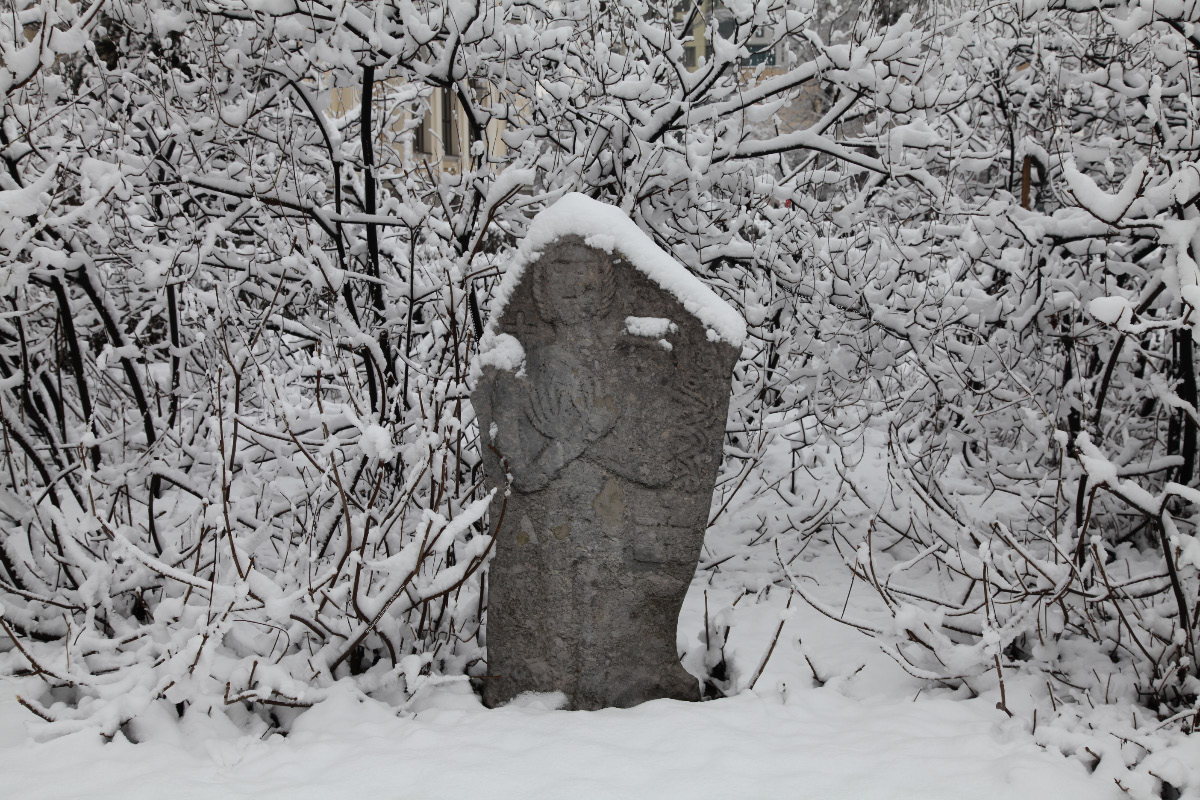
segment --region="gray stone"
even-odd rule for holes
[[[655,698],[699,699],[699,682],[679,665],[676,638],[679,611],[697,566],[720,459],[736,348],[715,336],[674,297],[620,254],[588,246],[579,236],[566,236],[543,247],[540,257],[527,266],[490,331],[514,337],[525,351],[522,369],[484,366],[472,396],[479,422],[486,477],[497,490],[489,512],[498,537],[488,579],[486,704],[493,707],[525,691],[562,691],[573,708],[627,707]]]

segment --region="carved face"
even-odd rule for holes
[[[543,259],[537,264],[534,289],[539,314],[545,321],[572,326],[604,314],[612,301],[614,286],[612,266],[605,253],[586,247],[564,248],[566,257],[555,260]]]

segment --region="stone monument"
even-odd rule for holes
[[[489,513],[498,538],[488,580],[486,704],[493,707],[525,691],[563,691],[572,708],[628,707],[655,698],[699,699],[699,681],[680,666],[676,643],[678,615],[699,557],[721,454],[732,372],[746,329],[740,316],[662,250],[618,209],[573,193],[538,215],[500,287],[480,350],[472,401],[477,412],[486,477],[496,490]]]

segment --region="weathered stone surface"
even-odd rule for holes
[[[626,707],[654,698],[699,699],[699,682],[680,667],[675,643],[678,615],[701,550],[721,450],[736,348],[716,337],[674,297],[620,255],[588,246],[579,236],[566,236],[544,247],[539,258],[524,270],[498,320],[489,325],[493,334],[513,336],[524,350],[524,365],[484,366],[472,397],[478,415],[486,476],[498,490],[490,511],[498,538],[488,580],[486,704],[495,706],[525,691],[564,691],[572,708]]]

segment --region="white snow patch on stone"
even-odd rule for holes
[[[608,253],[612,253],[616,245],[615,237],[611,235],[601,234],[594,234],[585,238],[585,242],[588,246],[603,250]]]
[[[473,386],[480,379],[484,366],[491,366],[499,370],[515,372],[518,377],[524,377],[525,351],[519,340],[510,334],[497,333],[489,326],[480,341],[480,353],[472,365],[469,378]]]
[[[678,326],[667,318],[627,316],[625,322],[625,332],[631,335],[655,338],[660,338],[670,333],[677,332]]]

